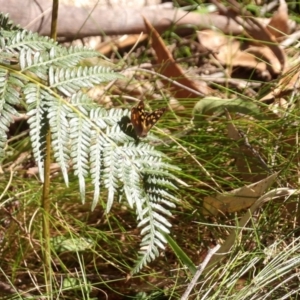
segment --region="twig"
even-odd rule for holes
[[[198,280],[198,279],[204,270],[206,266],[214,254],[218,251],[221,246],[218,243],[213,249],[209,249],[208,253],[203,262],[199,265],[198,269],[190,283],[187,288],[185,292],[181,298],[181,300],[185,300],[189,298],[188,297],[190,293],[196,284]]]
[[[137,67],[131,67],[133,68],[129,68],[129,70],[134,70],[147,73],[158,76],[159,77],[171,83],[176,86],[186,90],[200,97],[206,96],[205,95],[205,94],[201,92],[183,85],[184,84],[179,83],[179,82],[168,77],[154,71],[141,68]]]

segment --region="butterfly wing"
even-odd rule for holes
[[[166,108],[162,109],[158,109],[151,113],[147,113],[147,115],[145,119],[145,123],[146,135],[150,130],[158,121],[164,113],[166,110]]]
[[[131,110],[131,122],[135,130],[137,136],[143,136],[142,133],[143,135],[144,122],[145,118],[144,103],[143,101],[140,101],[137,107],[133,107]]]
[[[151,113],[145,112],[144,107],[144,102],[140,101],[137,107],[133,107],[131,111],[131,123],[132,123],[135,130],[137,136],[140,137],[146,137],[149,131],[160,118],[166,110],[166,108],[162,109],[155,110],[155,111]]]

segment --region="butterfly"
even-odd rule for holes
[[[143,100],[141,100],[137,106],[132,108],[131,111],[131,122],[134,128],[137,137],[146,137],[151,128],[154,126],[164,113],[165,112],[167,108],[159,109],[158,109],[151,113],[147,112],[146,113],[144,109],[145,107]]]

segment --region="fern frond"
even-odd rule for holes
[[[83,47],[71,47],[69,48],[57,47],[54,41],[50,48],[46,52],[44,48],[43,51],[35,51],[38,49],[27,48],[23,48],[20,52],[20,64],[22,70],[36,70],[40,68],[48,70],[50,66],[58,68],[67,68],[76,67],[84,59],[89,58],[93,58],[99,56],[103,56],[97,51],[93,50]]]
[[[55,88],[65,95],[70,96],[75,93],[82,88],[90,88],[97,84],[107,81],[113,80],[117,78],[122,78],[122,76],[112,72],[112,70],[108,68],[99,66],[93,67],[87,67],[69,68],[65,69],[50,67],[49,72],[49,84],[51,88]]]
[[[60,48],[54,47],[50,50],[49,57],[49,62],[50,64],[59,68],[65,68],[74,67],[78,65],[84,58],[91,58],[99,56],[102,56],[99,52],[85,47],[78,47]]]
[[[161,215],[156,213],[155,211],[147,200],[147,208],[144,212],[144,219],[139,223],[138,227],[143,226],[148,223],[143,229],[141,233],[143,236],[140,246],[140,258],[137,263],[132,272],[133,273],[139,272],[141,268],[142,268],[159,256],[159,249],[164,250],[166,241],[162,234],[161,235],[160,230],[168,234],[169,232],[168,228],[164,225],[164,221],[169,228],[171,224]]]
[[[120,157],[120,153],[117,147],[111,143],[104,146],[103,157],[104,170],[103,179],[105,187],[108,189],[108,193],[106,210],[107,214],[110,210],[112,206],[114,198],[114,196],[116,192],[118,187],[119,175],[120,174],[119,169],[121,165]]]
[[[20,94],[17,90],[24,85],[20,82],[15,74],[11,74],[6,70],[0,70],[0,138],[0,161],[2,161],[4,157],[4,150],[7,139],[7,132],[11,123],[13,123],[13,116],[19,115],[13,106],[14,105],[19,104],[20,100]]]
[[[174,176],[170,172],[179,169],[164,161],[168,158],[152,146],[141,141],[137,144],[130,138],[121,131],[120,126],[116,125],[117,120],[121,118],[120,110],[111,109],[108,113],[98,109],[97,111],[92,110],[92,117],[98,121],[99,126],[103,130],[101,135],[105,136],[109,139],[101,142],[106,146],[98,156],[103,156],[103,162],[104,168],[103,173],[104,185],[108,189],[107,212],[111,208],[113,197],[119,187],[122,187],[129,205],[136,208],[137,218],[139,221],[139,227],[143,228],[141,232],[143,236],[141,244],[140,259],[132,272],[137,272],[146,264],[156,258],[159,254],[159,249],[164,249],[164,245],[166,241],[162,233],[168,234],[171,226],[167,219],[171,214],[169,209],[174,208],[177,198],[170,192],[176,188],[173,182]]]
[[[16,25],[9,19],[9,15],[8,14],[2,15],[4,14],[1,14],[0,19],[0,28],[2,28],[6,30],[4,31],[9,33],[18,30],[20,30],[20,26]]]
[[[100,195],[100,186],[106,187],[107,195],[106,212],[109,212],[119,191],[125,194],[129,206],[135,209],[142,236],[140,258],[134,270],[138,271],[149,262],[156,258],[166,242],[163,234],[168,234],[171,226],[167,219],[171,215],[170,209],[174,207],[177,200],[173,193],[175,176],[171,173],[177,169],[168,162],[168,157],[147,143],[147,140],[138,141],[125,134],[120,124],[122,118],[129,120],[129,110],[99,108],[89,97],[82,92],[83,88],[89,88],[101,83],[124,77],[104,66],[86,67],[79,66],[83,59],[99,55],[99,53],[85,48],[70,48],[66,50],[51,40],[13,26],[6,17],[0,16],[0,44],[2,48],[0,56],[0,159],[3,159],[6,140],[6,133],[16,113],[14,106],[24,104],[19,100],[23,95],[25,99],[33,154],[37,164],[42,182],[44,174],[43,169],[46,131],[50,129],[54,159],[60,166],[67,186],[69,181],[68,176],[69,166],[73,167],[75,175],[78,177],[81,200],[85,200],[86,179],[91,175],[94,191],[92,210],[97,205]]]
[[[34,51],[42,51],[46,49],[49,49],[54,46],[58,44],[48,37],[44,36],[44,37],[40,36],[36,33],[33,33],[26,30],[17,28],[15,32],[12,31],[10,34],[6,35],[7,41],[6,39],[5,45],[6,43],[7,50],[20,52],[23,49],[31,49]]]
[[[52,106],[48,108],[48,115],[47,115],[49,122],[52,138],[52,144],[54,155],[56,161],[60,166],[66,185],[68,186],[68,166],[70,159],[70,152],[69,148],[70,144],[70,140],[69,135],[70,135],[68,115],[72,112],[70,108],[64,104],[60,102],[55,102]]]
[[[89,171],[89,155],[91,142],[91,138],[90,134],[91,130],[91,124],[83,118],[79,118],[76,114],[70,121],[70,128],[71,150],[70,156],[73,162],[74,174],[78,177],[79,181],[80,193],[82,201],[84,202],[85,196],[85,179],[88,175]]]
[[[132,272],[133,273],[138,272],[141,268],[154,259],[159,255],[159,249],[164,250],[164,245],[166,241],[162,233],[169,234],[171,225],[168,221],[166,217],[171,216],[171,212],[164,207],[174,208],[177,200],[172,194],[167,191],[170,189],[174,189],[174,185],[166,176],[162,178],[151,175],[144,175],[144,189],[146,196],[143,205],[144,208],[142,213],[143,215],[137,227],[143,227],[141,233],[143,236],[140,246],[141,247],[140,254],[140,258]]]
[[[91,209],[94,210],[94,209],[98,203],[100,195],[101,174],[102,166],[102,160],[103,146],[106,142],[106,141],[103,136],[98,134],[97,130],[92,130],[91,133],[91,138],[90,159],[90,175],[91,173],[92,182],[94,186],[94,195]]]
[[[45,137],[45,133],[42,129],[45,124],[46,105],[42,96],[41,90],[39,86],[32,84],[28,84],[24,90],[24,94],[26,102],[28,106],[29,111],[27,115],[29,116],[28,122],[30,130],[30,136],[32,144],[33,154],[38,167],[40,178],[43,183],[44,179],[44,164],[43,166],[44,158]]]
[[[126,198],[131,208],[133,208],[136,203],[138,208],[137,211],[139,218],[142,218],[142,209],[140,205],[140,199],[142,199],[142,194],[140,189],[135,188],[135,187],[140,186],[141,178],[140,173],[139,175],[139,170],[133,167],[131,163],[128,159],[128,161],[123,161],[122,168],[122,175],[124,187],[124,191],[126,196]]]

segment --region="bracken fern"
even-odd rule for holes
[[[177,168],[165,162],[167,157],[144,141],[137,142],[121,130],[119,120],[130,113],[126,110],[116,109],[107,110],[96,105],[82,90],[104,82],[123,77],[108,68],[99,66],[83,67],[78,64],[84,59],[100,56],[98,52],[81,47],[64,48],[48,38],[39,36],[13,25],[6,16],[0,15],[0,22],[0,95],[0,160],[4,158],[4,150],[7,139],[6,134],[10,125],[17,114],[16,105],[26,105],[33,154],[38,166],[40,177],[43,182],[43,170],[46,128],[50,129],[54,159],[60,166],[65,183],[68,185],[68,170],[71,165],[79,181],[80,194],[83,202],[85,198],[85,179],[90,176],[94,187],[92,210],[97,205],[102,185],[107,189],[106,213],[110,211],[117,192],[123,192],[131,208],[135,208],[139,227],[143,236],[141,244],[140,257],[133,271],[137,272],[146,264],[156,258],[166,242],[164,235],[169,233],[170,224],[165,217],[171,216],[170,209],[174,207],[175,198],[171,192],[176,188],[173,182],[175,177],[169,172]],[[25,98],[25,104],[20,100]]]

